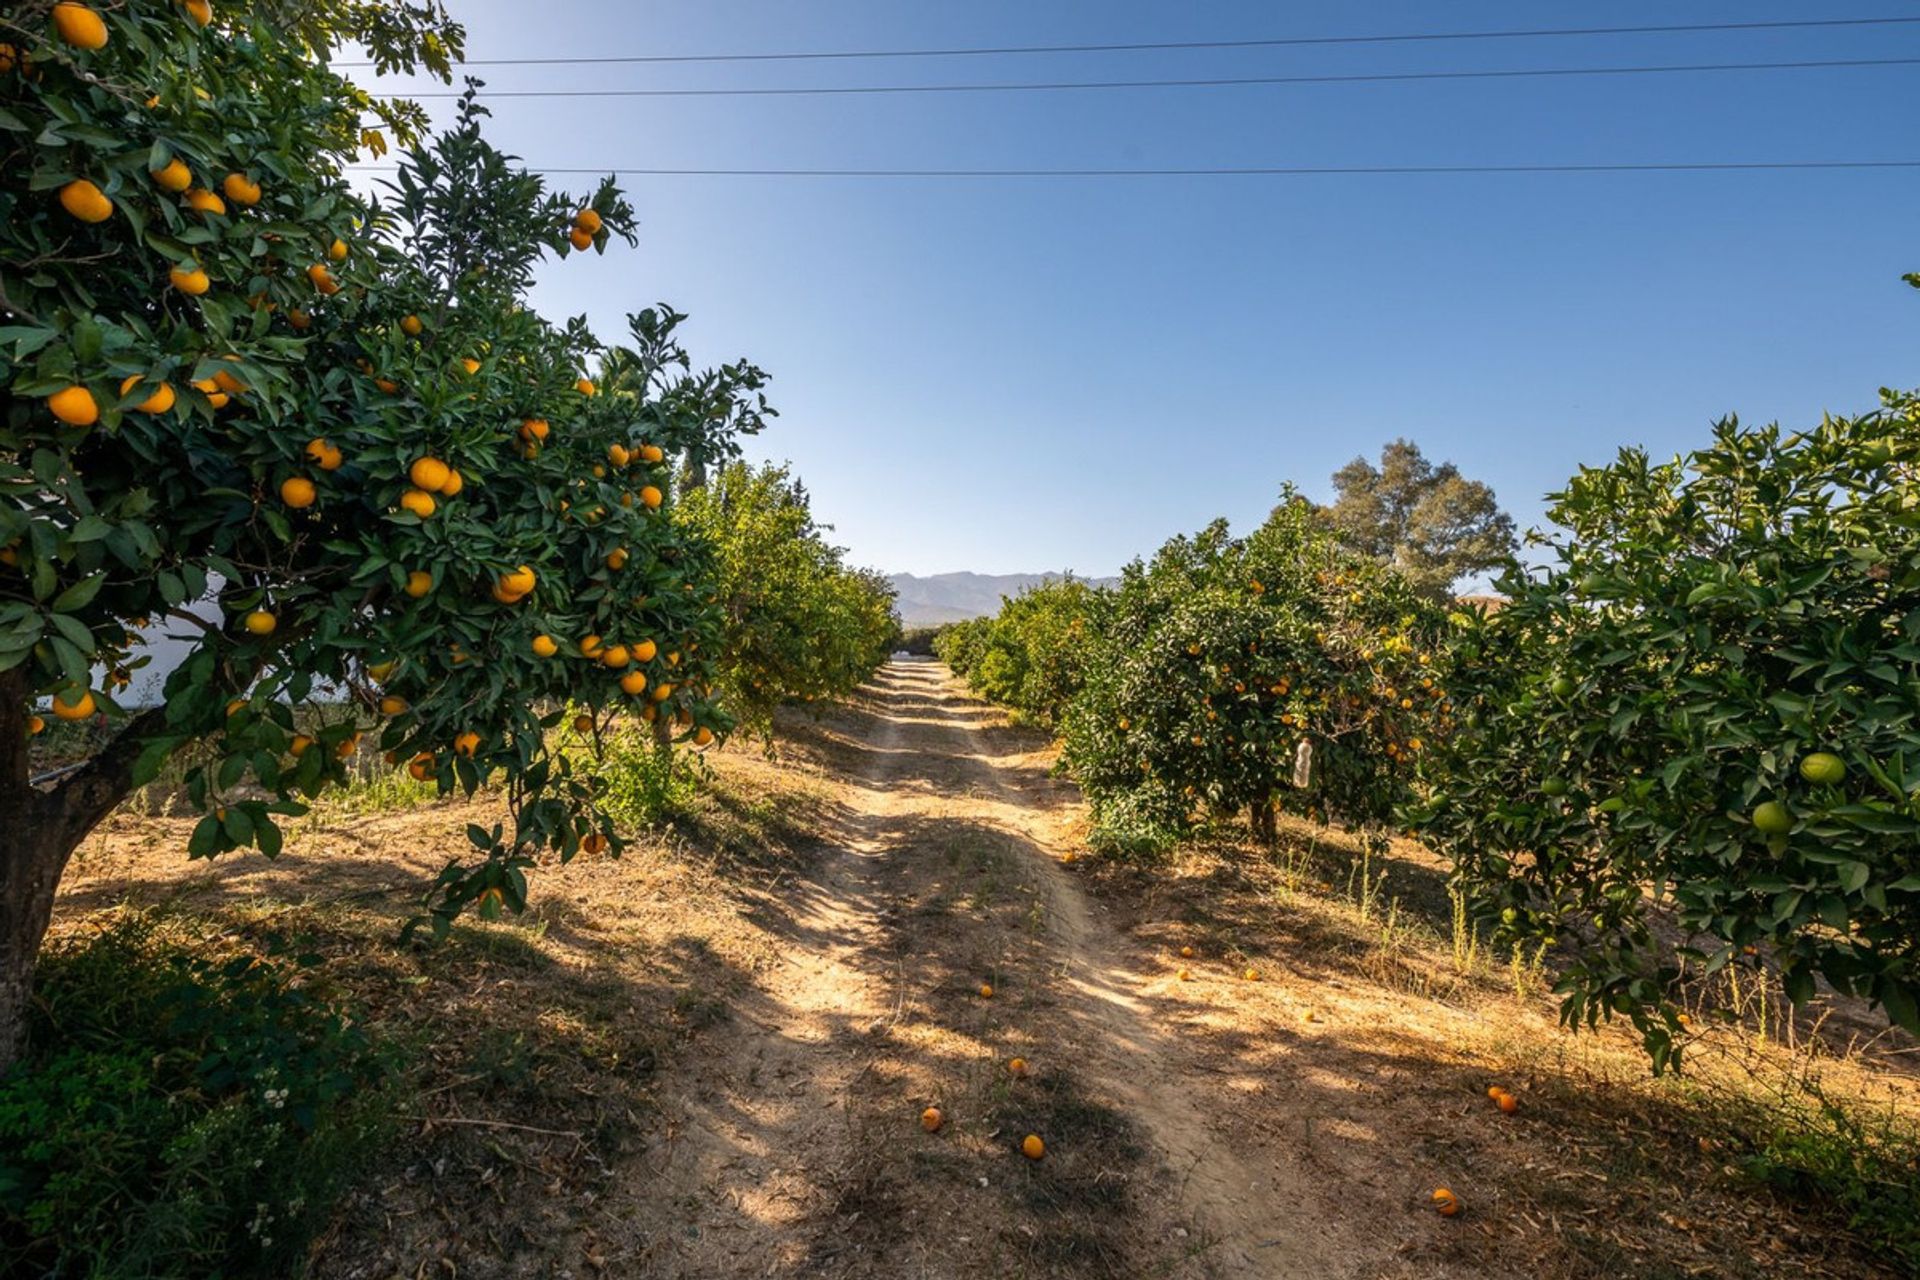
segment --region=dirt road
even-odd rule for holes
[[[633,1212],[660,1225],[649,1267],[673,1276],[824,1276],[1127,1275],[1328,1277],[1361,1274],[1367,1250],[1353,1228],[1316,1215],[1310,1170],[1237,1128],[1233,1101],[1147,997],[1176,976],[1146,972],[1061,865],[1080,817],[1072,789],[1051,779],[1029,736],[1008,731],[934,663],[895,662],[884,671],[864,712],[842,722],[841,748],[854,783],[830,852],[791,893],[785,962],[762,978],[728,1031],[709,1038],[689,1073],[701,1086],[673,1100],[655,1155],[658,1183],[635,1183]],[[1045,1159],[1029,1162],[1018,1150],[1029,1131],[1048,1144]],[[923,1107],[940,1106],[946,1123],[931,1136],[918,1123]]]

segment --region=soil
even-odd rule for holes
[[[1450,965],[1394,905],[1334,887],[1349,856],[1331,837],[1293,831],[1295,854],[1268,865],[1199,850],[1150,873],[1085,858],[1085,810],[1042,736],[1010,726],[932,662],[896,661],[852,704],[782,727],[777,754],[721,753],[703,808],[671,835],[626,855],[537,871],[533,910],[515,922],[466,924],[440,949],[396,947],[392,927],[494,801],[312,819],[280,859],[186,863],[184,821],[117,816],[86,847],[65,892],[57,927],[71,934],[122,902],[194,914],[212,933],[253,939],[281,931],[330,957],[325,970],[411,1058],[416,1086],[401,1144],[343,1209],[313,1255],[318,1277],[1184,1277],[1893,1276],[1832,1217],[1794,1210],[1739,1179],[1692,1128],[1686,1094],[1655,1086],[1621,1036],[1558,1032],[1544,993],[1485,965]],[[1905,1077],[1857,1057],[1839,1065],[1912,1104]],[[1394,891],[1432,897],[1432,868],[1393,862]],[[1456,1218],[1433,1212],[1431,1192],[1446,1185],[1466,1206]],[[1493,1082],[1522,1098],[1507,1116],[1485,1098]],[[1041,1160],[1020,1153],[1028,1134],[1046,1143]]]

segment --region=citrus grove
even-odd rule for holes
[[[1345,545],[1324,513],[1288,494],[1261,529],[1237,539],[1220,522],[1127,568],[1117,589],[1055,584],[1007,601],[998,617],[945,629],[936,647],[984,695],[1061,726],[1064,764],[1089,796],[1097,846],[1154,855],[1208,819],[1240,812],[1271,837],[1276,806],[1352,829],[1377,848],[1394,830],[1413,831],[1444,856],[1499,947],[1549,948],[1559,970],[1562,1020],[1576,1027],[1623,1015],[1639,1030],[1656,1070],[1676,1061],[1691,1031],[1677,1004],[1686,987],[1734,965],[1775,973],[1796,1005],[1825,988],[1876,1004],[1894,1024],[1920,1032],[1920,526],[1920,449],[1914,396],[1886,392],[1881,410],[1795,433],[1720,423],[1708,448],[1661,465],[1630,449],[1609,466],[1585,469],[1552,499],[1551,568],[1504,570],[1499,607],[1437,603],[1390,567]]]
[[[712,743],[734,723],[712,698],[724,618],[706,542],[673,517],[675,467],[727,459],[764,420],[763,373],[745,362],[694,375],[668,307],[633,315],[627,345],[606,349],[580,320],[553,325],[524,304],[536,265],[554,256],[588,265],[615,240],[633,241],[633,211],[609,181],[584,198],[553,192],[486,143],[471,92],[444,136],[408,146],[377,198],[352,192],[341,169],[369,139],[360,122],[369,99],[323,64],[333,39],[359,38],[383,65],[441,69],[460,36],[434,6],[347,5],[338,23],[283,15],[284,6],[138,0],[117,6],[25,4],[0,23],[0,207],[0,822],[11,843],[0,869],[0,1069],[19,1055],[33,961],[71,850],[125,795],[190,747],[191,855],[281,848],[281,823],[372,751],[445,791],[499,783],[510,821],[469,831],[474,848],[442,873],[422,918],[440,931],[465,907],[520,909],[532,856],[620,848],[588,767],[548,744],[548,730],[579,718],[590,744],[616,716],[650,721],[662,742]],[[50,719],[105,723],[107,744],[49,787],[29,783],[29,738]],[[191,655],[167,680],[161,706],[122,708],[146,632],[186,637]],[[310,699],[346,700],[355,713],[317,726],[295,712]],[[412,114],[389,107],[385,117],[405,141]]]

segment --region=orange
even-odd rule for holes
[[[349,248],[344,240],[336,238],[329,247],[327,253],[329,258],[335,262],[345,262],[349,255]]]
[[[1022,1057],[1013,1057],[1008,1064],[1009,1073],[1017,1077],[1025,1077],[1028,1073],[1028,1065]]]
[[[979,994],[982,998],[991,998],[994,993],[993,987],[989,984],[982,983],[978,990]]]
[[[57,718],[69,721],[85,719],[95,713],[95,702],[91,692],[83,688],[65,690],[53,697],[52,708]]]
[[[1029,1134],[1022,1140],[1021,1151],[1028,1159],[1037,1161],[1043,1158],[1046,1151],[1045,1144],[1039,1136],[1034,1134]]]
[[[232,395],[239,395],[247,389],[234,373],[222,368],[214,374],[212,380],[220,390]],[[232,362],[239,360],[237,356],[228,355],[221,358],[225,361]]]
[[[1252,968],[1247,968],[1243,974],[1243,979],[1250,982],[1258,980],[1258,973],[1256,969]]]
[[[584,735],[592,732],[594,728],[594,722],[592,717],[586,714],[577,715],[572,723],[572,727],[576,733]]]
[[[1497,1100],[1498,1107],[1504,1114],[1512,1114],[1518,1110],[1518,1100],[1511,1094],[1503,1093]]]
[[[631,459],[631,453],[626,447],[618,443],[609,445],[607,452],[609,459],[615,467],[625,467]]]
[[[1194,949],[1189,945],[1180,948],[1180,955],[1184,958],[1191,958],[1194,954]]]
[[[460,363],[466,374],[471,375],[478,373],[481,367],[481,362],[470,357],[462,358]]]
[[[290,743],[290,753],[297,758],[302,756],[313,744],[313,740],[309,735],[297,734],[292,739]]]
[[[422,598],[432,590],[433,582],[431,573],[424,571],[410,571],[407,575],[404,591],[413,598]]]
[[[0,43],[0,75],[11,74],[21,61],[18,49],[10,43]],[[148,103],[149,107],[159,104],[157,96]]]
[[[1189,970],[1185,968],[1178,969],[1177,977],[1179,981],[1185,982],[1191,980],[1191,975]]]
[[[644,692],[647,686],[648,680],[644,672],[637,670],[632,670],[620,677],[619,684],[622,690],[629,695],[636,696]]]
[[[582,251],[592,248],[594,242],[594,236],[580,229],[576,228],[569,233],[569,239],[575,249]]]
[[[302,509],[312,506],[317,498],[317,490],[312,481],[304,477],[294,476],[282,482],[279,489],[281,500],[288,506],[295,509]]]
[[[558,651],[558,646],[551,636],[544,634],[536,635],[531,643],[532,652],[537,656],[545,658],[554,656]]]
[[[133,406],[133,411],[150,414],[158,414],[165,413],[173,407],[176,401],[176,394],[169,384],[163,382],[143,401]],[[120,384],[120,394],[123,399],[141,380],[140,375],[131,375]]]
[[[323,263],[314,263],[307,269],[306,274],[313,286],[324,295],[331,295],[338,292],[340,286],[333,278],[327,266]]]
[[[590,236],[597,235],[602,228],[603,223],[600,215],[591,208],[584,208],[574,216],[573,223],[574,227]]]
[[[479,733],[468,731],[457,735],[454,741],[454,749],[457,754],[469,758],[473,757],[477,752],[481,744],[481,739]]]
[[[709,728],[702,726],[694,734],[693,741],[697,747],[706,747],[714,741],[714,735]]]
[[[634,660],[643,663],[652,661],[658,652],[657,646],[653,640],[649,639],[632,646],[632,656]]]
[[[61,39],[71,46],[97,51],[108,43],[108,30],[100,16],[84,4],[64,2],[53,5],[52,14],[56,29]]]
[[[451,469],[443,462],[429,456],[415,460],[408,469],[408,477],[412,484],[419,489],[431,492],[438,492],[446,484]]]
[[[107,220],[112,215],[114,207],[111,200],[92,182],[84,179],[78,179],[67,184],[60,189],[58,199],[64,209],[74,217],[84,222],[97,223]]]
[[[261,637],[267,636],[273,633],[277,626],[277,617],[267,610],[254,610],[245,616],[243,625],[250,634]]]
[[[602,663],[610,668],[617,669],[627,666],[631,659],[630,649],[623,645],[614,645],[605,649],[599,656]]]
[[[36,714],[29,717],[28,730],[29,736],[37,735],[45,730],[46,723],[43,717]]]
[[[391,379],[383,378],[375,378],[376,388],[385,394],[396,394],[399,390],[399,385]]]
[[[1493,1085],[1488,1087],[1486,1093],[1488,1098],[1493,1101],[1498,1102],[1499,1098],[1505,1094],[1505,1090],[1500,1085]]]
[[[591,634],[580,640],[580,648],[582,656],[591,659],[598,659],[603,646],[603,642],[600,636]]]
[[[197,266],[187,270],[176,266],[169,270],[169,281],[172,287],[191,296],[201,296],[210,290],[210,279],[205,270]]]
[[[324,438],[314,438],[305,447],[304,454],[324,471],[335,471],[343,464],[344,458],[342,451]]]
[[[532,440],[543,441],[548,438],[550,431],[550,424],[544,419],[525,419],[519,430],[520,437],[524,440]]]
[[[225,714],[230,717],[236,714],[247,706],[247,701],[243,698],[237,698],[230,701],[227,705],[225,710]]]
[[[1448,1188],[1442,1187],[1435,1190],[1431,1196],[1431,1202],[1435,1210],[1444,1216],[1455,1216],[1461,1210],[1461,1204],[1455,1195]]]
[[[436,760],[431,754],[421,753],[408,763],[408,773],[417,781],[424,781],[436,771]]]
[[[622,569],[628,561],[628,552],[623,548],[616,548],[605,557],[605,563],[610,570],[617,571]]]
[[[187,207],[197,212],[224,215],[227,211],[227,205],[219,196],[208,190],[195,188],[188,191],[183,199]]]
[[[417,488],[405,490],[399,499],[399,506],[423,519],[430,518],[438,506],[431,495]]]
[[[183,7],[195,23],[203,28],[210,25],[213,17],[210,0],[183,0]]]
[[[644,444],[639,447],[638,453],[642,461],[649,464],[657,464],[664,460],[664,451],[658,446],[650,444]]]
[[[657,487],[649,485],[643,487],[640,491],[640,498],[643,504],[650,510],[658,510],[663,500],[663,495]]]
[[[176,194],[186,191],[192,184],[191,170],[177,157],[173,157],[162,169],[150,170],[150,175],[156,184],[164,190]]]
[[[653,692],[652,697],[655,702],[664,702],[672,696],[674,686],[670,684],[662,684]],[[989,989],[986,994],[992,994]]]
[[[48,398],[48,407],[58,420],[70,426],[90,426],[97,422],[99,417],[98,407],[91,393],[83,386],[74,385],[64,389]]]
[[[409,704],[405,699],[392,695],[388,695],[379,700],[378,707],[381,714],[388,716],[397,716],[409,710]]]
[[[248,179],[241,173],[231,173],[223,180],[222,189],[227,198],[237,204],[244,206],[252,206],[260,200],[262,192],[260,185]]]
[[[582,378],[576,381],[576,389],[581,395],[592,396],[596,394],[597,390],[594,383],[588,379]]]
[[[423,323],[417,315],[409,314],[401,320],[400,325],[402,329],[408,336],[417,337],[423,332]]]
[[[584,837],[581,842],[582,850],[590,854],[597,854],[605,850],[609,844],[608,837],[600,833],[593,833]]]
[[[928,1107],[922,1113],[920,1119],[921,1127],[927,1132],[932,1133],[938,1131],[943,1123],[943,1115],[940,1109],[936,1107]]]
[[[287,313],[288,322],[296,330],[304,331],[311,326],[311,316],[303,310],[296,308],[291,308]]]

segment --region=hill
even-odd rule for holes
[[[889,578],[897,593],[897,607],[904,627],[934,626],[998,613],[1002,598],[1040,584],[1070,576],[1062,573],[1008,574],[993,575],[968,572],[953,572],[923,576],[911,574],[894,574]],[[1118,579],[1087,579],[1098,584],[1111,584]]]

